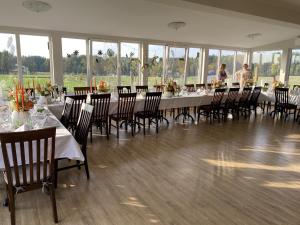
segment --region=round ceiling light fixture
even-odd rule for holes
[[[246,37],[253,40],[257,38],[262,36],[262,34],[260,33],[250,33],[252,34],[247,34]]]
[[[181,21],[176,21],[178,22],[174,21],[176,22],[170,22],[168,25],[168,27],[173,29],[177,30],[186,26],[186,23]]]
[[[49,11],[52,7],[49,3],[41,1],[35,0],[27,0],[22,3],[23,7],[31,11],[36,12],[36,13]]]

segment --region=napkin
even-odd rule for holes
[[[14,131],[16,132],[27,131],[32,129],[32,127],[30,125],[26,124],[25,124],[21,126]]]
[[[55,127],[60,125],[60,124],[57,120],[57,119],[51,117],[47,117],[44,124],[44,127]]]

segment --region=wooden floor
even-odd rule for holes
[[[300,126],[291,122],[284,123],[279,121],[275,122],[269,118],[260,116],[255,120],[228,121],[227,123],[210,125],[204,121],[197,125],[187,124],[173,124],[168,127],[161,128],[159,135],[155,134],[153,129],[144,137],[141,132],[134,138],[122,131],[121,138],[118,142],[113,134],[108,142],[105,137],[95,135],[93,145],[89,145],[89,159],[91,174],[91,180],[87,181],[83,170],[76,170],[65,171],[59,174],[59,180],[60,184],[57,190],[57,198],[58,212],[61,225],[146,225],[150,224],[165,225],[300,225]],[[52,214],[49,198],[40,191],[17,196],[17,225],[44,225],[53,224]],[[0,207],[0,225],[6,225],[10,224],[8,209]],[[0,192],[2,198],[4,192],[2,186]]]

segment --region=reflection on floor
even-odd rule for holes
[[[93,141],[88,150],[91,176],[91,180],[87,181],[83,170],[76,170],[65,171],[59,174],[59,180],[60,184],[57,190],[57,201],[60,224],[67,225],[139,225],[152,224],[177,225],[300,225],[300,126],[290,121],[286,123],[259,116],[250,120],[231,121],[221,124],[216,123],[212,125],[203,121],[199,125],[189,124],[174,124],[167,127],[163,125],[158,136],[153,129],[144,137],[140,132],[133,138],[125,132],[121,132],[121,140],[117,140],[113,134],[108,142],[105,136],[95,135]],[[17,196],[17,225],[40,225],[53,224],[49,199],[40,191]],[[6,225],[10,224],[8,209],[0,208],[1,225]],[[1,188],[0,195],[5,192]]]

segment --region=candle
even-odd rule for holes
[[[16,110],[19,111],[19,107],[18,96],[18,86],[16,86]]]
[[[22,108],[24,112],[24,87],[21,88],[22,104]]]

